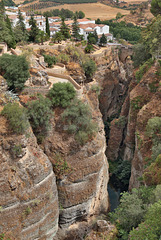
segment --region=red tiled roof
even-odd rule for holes
[[[50,31],[60,31],[56,28],[50,28]]]
[[[14,20],[12,19],[17,19],[17,15],[8,15],[8,18]]]
[[[92,28],[94,28],[98,25],[93,23],[89,23],[87,24],[79,24],[79,27],[83,29]]]
[[[60,17],[47,17],[50,19],[60,19]]]
[[[82,22],[89,21],[91,20],[85,18],[81,19],[77,19],[78,22]]]

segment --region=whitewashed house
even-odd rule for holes
[[[49,24],[53,23],[54,22],[60,21],[60,18],[58,17],[48,17]]]
[[[89,23],[85,24],[81,24],[79,25],[80,29],[80,34],[83,35],[85,40],[89,39],[88,38],[89,33],[94,33],[95,29],[97,33],[99,39],[101,38],[102,34],[105,34],[106,38],[107,36],[107,41],[112,40],[113,38],[112,34],[109,33],[109,27],[108,25],[104,25],[100,24],[100,25],[93,23]]]

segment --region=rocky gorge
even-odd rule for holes
[[[122,59],[118,49],[109,48],[101,55],[95,55],[91,56],[95,61],[97,65],[97,69],[92,82],[84,84],[81,99],[84,103],[88,104],[91,110],[93,120],[98,123],[98,133],[83,146],[78,145],[73,137],[68,135],[63,129],[60,121],[61,109],[57,108],[53,119],[51,119],[51,127],[49,133],[39,145],[30,127],[25,135],[17,135],[12,133],[5,118],[0,115],[0,119],[1,123],[0,130],[1,139],[0,144],[0,169],[1,173],[0,182],[0,233],[4,233],[6,238],[20,240],[52,240],[83,239],[89,231],[90,227],[98,216],[102,213],[106,214],[109,209],[109,200],[107,186],[109,179],[108,161],[115,162],[120,156],[123,162],[124,160],[131,162],[131,175],[129,188],[138,187],[143,179],[138,179],[146,172],[145,163],[145,159],[151,155],[152,140],[147,137],[145,128],[149,119],[155,116],[160,116],[161,111],[160,106],[160,89],[159,80],[156,75],[158,65],[153,65],[139,83],[135,79],[132,62],[129,56]],[[1,78],[0,106],[1,108],[6,100],[5,95],[6,90],[5,85],[5,80]],[[105,137],[104,123],[109,122],[108,129]],[[98,97],[96,89],[92,86],[100,87],[100,93]],[[149,174],[145,184],[148,184],[148,179],[153,177]]]

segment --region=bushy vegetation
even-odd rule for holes
[[[119,22],[114,22],[116,21],[110,20],[100,21],[100,19],[97,19],[96,22],[96,24],[105,24],[109,25],[110,29],[110,32],[114,35],[112,36],[117,37],[118,33],[120,37],[120,38],[124,39],[128,41],[133,44],[137,43],[141,37],[141,28],[133,25],[134,24],[128,24],[123,21]]]
[[[151,236],[156,237],[155,234],[160,236],[161,225],[160,218],[160,211],[158,207],[156,209],[156,206],[160,205],[161,195],[161,185],[158,185],[156,188],[152,187],[147,187],[143,186],[137,189],[132,189],[131,193],[126,192],[122,193],[120,201],[120,205],[118,207],[114,212],[109,214],[111,221],[115,223],[119,232],[118,238],[124,240],[129,240],[127,239],[133,240],[148,239],[152,240],[153,239],[160,239],[158,238],[151,238]],[[153,210],[157,216],[153,215]],[[157,214],[155,210],[159,212]],[[145,235],[143,234],[145,229]]]
[[[2,74],[7,81],[8,86],[10,90],[17,91],[19,91],[23,89],[24,87],[24,85],[29,76],[29,66],[24,56],[20,56],[5,54],[3,54],[0,58],[0,74]]]
[[[11,47],[14,48],[16,47],[15,37],[14,37],[11,25],[9,18],[5,17],[4,12],[5,11],[3,7],[1,5],[0,7],[0,42],[5,42],[11,49]]]
[[[152,156],[153,160],[155,160],[157,156],[161,153],[160,150],[161,152],[160,142],[161,144],[161,117],[156,117],[149,119],[146,127],[146,132],[147,136],[151,138],[153,143],[152,152]],[[159,153],[158,154],[158,155],[155,154]]]
[[[69,56],[66,54],[60,53],[62,54],[59,54],[58,58],[57,56],[58,62],[65,64],[67,64],[69,60]]]
[[[161,201],[159,201],[150,206],[146,214],[143,222],[135,229],[130,232],[130,240],[146,240],[144,239],[152,240],[156,240],[160,239],[161,233]]]
[[[85,53],[91,53],[94,49],[92,45],[90,44],[88,44],[85,48]]]
[[[116,160],[118,161],[114,161],[114,162],[109,160],[109,170],[111,177],[110,181],[112,182],[114,187],[117,189],[121,189],[121,191],[126,191],[128,190],[130,175],[131,177],[131,163],[129,161],[125,161],[121,159]]]
[[[87,79],[91,79],[93,75],[96,70],[96,63],[91,59],[87,59],[87,60],[83,62],[82,66],[85,73],[85,75]]]
[[[50,56],[50,55],[43,54],[44,58],[44,60],[48,65],[49,68],[51,68],[53,64],[56,64],[57,60],[58,59],[54,56]]]
[[[139,67],[141,65],[150,58],[151,58],[151,54],[147,52],[147,51],[144,44],[142,43],[141,43],[134,45],[134,49],[133,47],[134,52],[133,56],[132,56],[134,64],[134,67]]]
[[[47,17],[58,16],[66,18],[72,18],[74,16],[74,12],[67,9],[63,9],[63,7],[61,10],[57,9],[52,9],[54,10],[44,12],[43,14],[46,18],[47,15]],[[81,19],[85,17],[85,14],[81,11],[77,12],[76,13],[76,14],[79,20],[80,19]]]
[[[148,59],[150,60],[147,60],[144,64],[140,66],[138,72],[137,70],[135,76],[136,78],[138,83],[139,83],[143,76],[149,69],[152,65],[154,61],[152,59]]]
[[[49,99],[50,98],[52,105],[52,106],[56,107],[59,106],[64,108],[68,106],[69,106],[70,103],[72,99],[74,99],[76,95],[76,92],[72,84],[68,83],[57,83],[53,85],[52,90],[51,88],[48,94]]]
[[[6,105],[5,105],[1,113],[2,115],[6,117],[9,123],[9,127],[14,133],[21,134],[25,133],[25,131],[28,127],[27,115],[25,110],[22,106],[21,108],[18,103],[10,103]]]
[[[50,126],[50,120],[53,115],[51,108],[51,103],[49,99],[42,96],[43,95],[38,95],[37,98],[37,100],[32,101],[27,104],[28,116],[29,120],[34,132],[36,135],[40,133],[42,134],[40,135],[45,135],[47,132]]]
[[[62,115],[62,119],[64,123],[66,126],[68,132],[74,135],[77,142],[82,145],[84,144],[90,139],[94,136],[97,130],[96,124],[92,121],[92,117],[91,112],[88,106],[79,100],[75,99],[69,106],[70,107],[66,108]]]
[[[63,4],[71,4],[86,3],[93,3],[98,1],[96,0],[57,0],[56,2],[61,4],[65,3]],[[41,0],[42,2],[46,2],[48,0]],[[55,0],[50,0],[52,3],[52,1],[55,2]]]

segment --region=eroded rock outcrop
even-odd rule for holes
[[[159,81],[160,83],[160,77],[156,73],[158,68],[154,64],[144,76],[140,82],[130,93],[130,109],[129,114],[128,133],[126,139],[125,138],[126,144],[126,149],[125,153],[129,151],[129,143],[135,147],[134,156],[132,156],[132,163],[130,183],[129,188],[131,189],[135,187],[139,187],[143,180],[145,184],[155,184],[152,180],[148,181],[148,178],[142,178],[144,174],[148,169],[152,162],[152,157],[151,159],[152,151],[152,147],[153,145],[152,138],[149,137],[147,133],[147,124],[149,119],[156,117],[161,117],[161,108],[160,103],[161,99],[160,88]],[[157,174],[157,169],[154,173]]]
[[[113,161],[117,159],[120,151],[120,147],[122,147],[123,143],[126,133],[126,128],[127,120],[129,109],[129,100],[128,93],[129,85],[133,77],[133,72],[132,61],[128,58],[124,64],[119,59],[117,50],[112,50],[108,53],[109,57],[107,55],[106,65],[104,60],[103,64],[99,63],[98,70],[95,75],[95,78],[101,87],[101,93],[99,97],[99,103],[101,114],[102,112],[104,122],[110,124],[110,128],[109,126],[110,133],[107,137],[108,143],[106,154],[108,159]]]
[[[0,177],[0,234],[4,233],[4,235],[12,240],[32,240],[37,239],[46,240],[53,239],[58,229],[58,220],[59,214],[57,190],[55,179],[51,164],[47,157],[39,147],[36,142],[36,139],[30,128],[25,135],[17,135],[9,131],[9,126],[7,121],[4,117],[0,116]]]
[[[76,230],[72,239],[81,239],[79,231],[82,230],[79,226],[83,221],[87,227],[93,215],[97,215],[101,212],[106,212],[108,208],[108,195],[107,191],[108,175],[108,163],[105,155],[106,143],[104,133],[104,127],[102,121],[96,94],[89,90],[84,96],[83,101],[88,103],[92,111],[93,118],[99,125],[99,131],[96,136],[83,146],[78,145],[74,138],[62,130],[60,118],[61,113],[60,110],[56,111],[52,128],[48,137],[44,141],[43,147],[46,154],[54,165],[54,170],[57,174],[57,183],[59,199],[60,211],[59,223],[61,227],[70,231]],[[59,165],[62,160],[62,166]],[[81,231],[81,237],[84,235]]]

